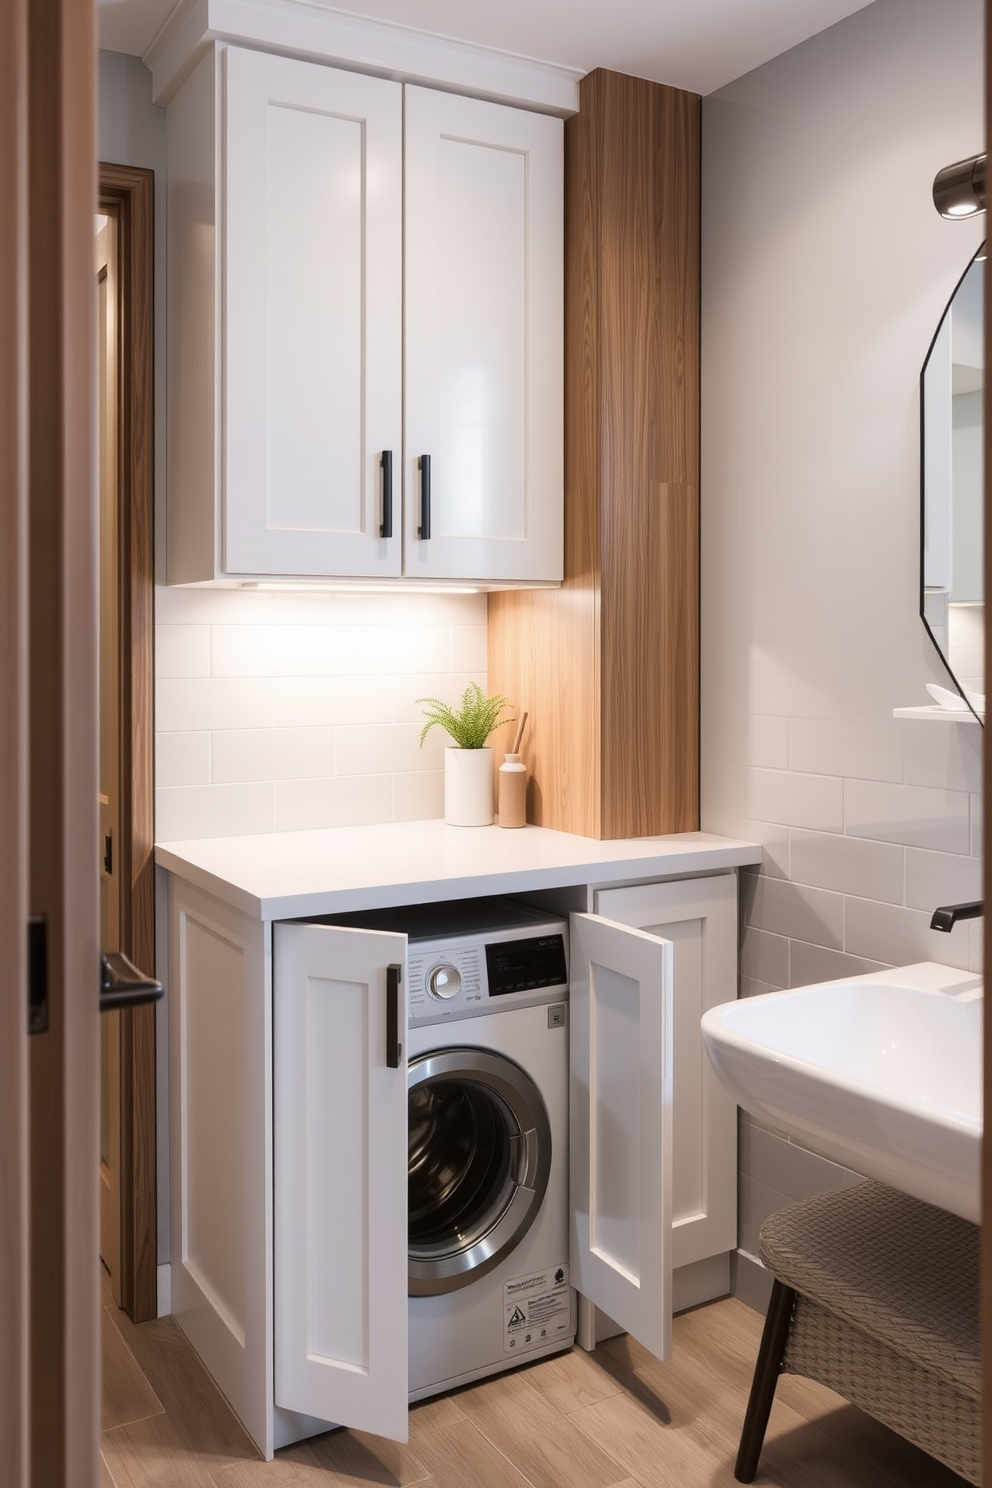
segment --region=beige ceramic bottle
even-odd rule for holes
[[[528,772],[519,754],[508,753],[498,771],[498,809],[497,816],[499,827],[518,828],[526,825],[526,797]]]

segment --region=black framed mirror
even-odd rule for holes
[[[940,321],[921,371],[921,616],[959,693],[984,725],[985,702],[983,529],[985,244],[981,245],[962,275]]]

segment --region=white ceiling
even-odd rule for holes
[[[583,73],[599,66],[707,94],[867,5],[872,0],[487,0],[353,0],[345,7],[327,7],[574,68]],[[175,0],[98,0],[100,47],[142,55],[175,4]]]

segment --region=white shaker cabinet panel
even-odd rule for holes
[[[732,873],[602,890],[595,895],[595,909],[607,917],[670,941],[673,949],[673,1044],[676,1052],[673,1073],[674,1128],[673,1147],[673,1265],[682,1267],[734,1249],[737,1243],[737,1107],[731,1095],[716,1077],[703,1048],[699,1024],[703,1011],[737,997],[737,875]]]
[[[560,120],[474,99],[408,86],[405,90],[405,342],[404,566],[407,577],[521,581],[559,580],[562,576],[563,324],[563,126]]]
[[[273,948],[276,993],[274,1017],[275,1404],[285,1409],[405,1441],[407,1437],[407,1063],[406,936],[329,926],[280,923],[274,927]]]
[[[380,535],[388,499],[380,461],[384,449],[399,457],[401,430],[402,87],[394,83],[257,52],[228,48],[225,57],[224,371],[226,394],[223,449],[224,567],[230,573],[391,576],[400,572],[401,548],[398,520],[392,541]]]
[[[671,1172],[672,1134],[672,944],[593,915],[572,914],[570,925],[570,1106],[571,1281],[577,1290],[662,1360],[670,1357],[672,1302]]]

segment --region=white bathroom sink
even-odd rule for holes
[[[980,1219],[979,1161],[982,1132],[982,983],[979,977],[930,962],[879,973],[747,998],[712,1008],[701,1019],[705,1048],[721,1080],[751,1115],[791,1134],[814,1152],[977,1223]]]

